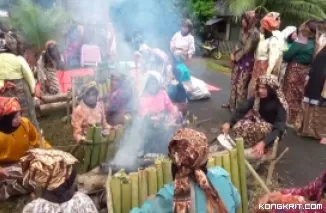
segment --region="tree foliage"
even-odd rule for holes
[[[282,0],[227,0],[230,12],[237,16],[239,16],[246,11],[251,9],[256,9],[262,12],[276,11],[281,13],[281,17],[284,23],[289,24],[298,24],[309,19],[321,19],[325,17],[326,4],[326,0],[286,0],[288,1]]]
[[[21,0],[16,4],[11,6],[10,11],[10,22],[12,27],[20,31],[23,37],[24,41],[33,46],[38,50],[42,50],[45,42],[51,39],[56,40],[56,38],[62,38],[64,33],[64,27],[65,23],[69,20],[69,15],[66,14],[61,8],[53,7],[49,9],[44,9],[32,2],[32,0]]]

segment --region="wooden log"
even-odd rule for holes
[[[237,153],[239,169],[240,180],[241,190],[240,190],[242,206],[242,212],[244,213],[248,213],[248,197],[247,190],[246,171],[245,161],[244,150],[244,142],[242,138],[237,138],[236,141]]]
[[[42,96],[40,97],[41,101],[45,103],[45,104],[50,103],[63,102],[67,100],[68,97],[69,99],[69,95],[65,93],[61,93],[61,94],[52,95]]]
[[[42,114],[52,111],[60,110],[61,109],[65,109],[67,107],[67,103],[65,102],[56,102],[58,103],[54,103],[42,104],[40,106],[40,110]]]
[[[99,165],[100,150],[101,146],[102,138],[102,128],[97,126],[96,128],[95,126],[93,141],[93,146],[92,150],[91,159],[90,168],[92,169]]]

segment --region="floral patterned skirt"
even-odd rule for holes
[[[312,137],[318,139],[326,138],[326,107],[324,106],[320,106],[312,105],[304,102],[303,107],[303,111],[301,115],[300,113],[301,126],[298,131],[299,136],[303,136]]]
[[[256,86],[257,79],[261,76],[265,74],[268,67],[268,61],[266,60],[256,60],[254,63],[251,80],[250,79],[249,88],[249,97],[252,97],[254,94]]]
[[[248,88],[251,77],[251,73],[254,63],[254,58],[253,54],[251,54],[243,57],[238,63],[234,65],[231,76],[231,86],[230,97],[229,102],[231,111],[234,111],[238,106],[242,104],[247,100],[248,92]]]
[[[234,125],[232,129],[232,133],[237,137],[241,137],[244,139],[245,147],[246,148],[250,148],[254,146],[259,142],[263,140],[272,130],[272,124],[269,123],[265,121],[259,117],[254,115],[248,115],[243,119],[239,121]]]
[[[283,90],[285,97],[286,100],[289,106],[289,112],[288,119],[287,123],[296,126],[294,127],[298,127],[299,123],[298,116],[301,111],[302,107],[302,101],[304,97],[304,87],[305,79],[309,72],[310,67],[297,63],[289,63],[284,77]]]

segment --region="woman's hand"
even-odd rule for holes
[[[147,197],[147,200],[154,200],[156,197],[155,193],[154,195],[151,195]]]
[[[259,156],[262,156],[264,153],[265,145],[264,141],[260,141],[260,142],[256,144],[253,148],[253,152]]]
[[[230,128],[230,124],[228,123],[224,123],[222,126],[222,132],[225,134],[229,133]]]
[[[282,192],[277,191],[275,192],[269,193],[265,195],[259,200],[259,204],[266,204],[270,202],[270,201],[276,199],[274,198],[282,194],[280,193]]]

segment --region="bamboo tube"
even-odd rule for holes
[[[91,169],[92,169],[99,165],[100,149],[100,142],[102,142],[102,128],[100,127],[95,127],[94,134],[93,147],[91,157],[91,161],[90,165]]]
[[[209,158],[207,164],[207,168],[211,168],[215,167],[215,159],[213,158]]]
[[[92,146],[90,144],[86,144],[84,147],[84,172],[88,172],[90,167],[91,156],[92,150]],[[95,130],[94,131],[94,126],[89,126],[87,131],[86,138],[87,142],[92,143]]]
[[[103,89],[101,84],[97,84],[97,88],[99,92],[99,98],[102,99],[103,97]]]
[[[67,100],[68,97],[69,99],[69,95],[65,93],[59,93],[61,94],[51,95],[41,96],[40,99],[41,99],[43,103],[48,103],[63,102]]]
[[[222,167],[222,155],[217,155],[213,158],[215,158],[215,165],[218,166]]]
[[[136,172],[132,172],[134,173],[130,173],[129,175],[131,183],[131,192],[132,208],[140,207],[139,206],[139,184],[138,180],[139,182],[138,173]]]
[[[108,90],[109,93],[111,90],[111,83],[110,79],[107,79],[106,82]]]
[[[146,168],[148,184],[148,193],[149,195],[153,195],[157,193],[158,191],[157,176],[157,172],[155,167],[149,167],[147,168]]]
[[[119,143],[123,136],[124,132],[124,128],[125,127],[121,126],[120,127],[116,129],[115,143]]]
[[[108,89],[106,83],[107,82],[102,82],[101,85],[102,83],[103,93],[104,97],[107,96],[108,92],[109,94]]]
[[[109,169],[108,178],[106,184],[106,188],[107,200],[106,205],[107,203],[107,208],[108,212],[112,212],[113,213],[113,205],[112,201],[113,203],[112,197],[111,188],[110,184],[111,186],[112,175],[112,171],[110,167]]]
[[[147,197],[148,195],[148,191],[147,178],[146,171],[144,169],[140,169],[138,170],[139,176],[139,205],[141,206]]]
[[[116,137],[116,132],[118,132],[114,129],[111,129],[108,137],[108,141],[113,142],[114,142],[114,141]]]
[[[240,192],[241,194],[242,208],[242,212],[244,213],[248,213],[248,196],[247,191],[246,172],[245,160],[244,151],[244,143],[243,138],[237,138],[236,140],[237,150],[238,162],[239,168],[240,182],[241,188]]]
[[[222,163],[223,167],[230,175],[231,177],[231,171],[230,156],[228,152],[222,155]]]
[[[100,153],[99,162],[100,164],[105,161],[106,161],[106,158],[108,150],[108,136],[104,137],[102,137],[102,144],[100,146]]]
[[[163,177],[163,171],[162,160],[158,159],[155,161],[155,165],[157,173],[157,185],[158,189],[161,189],[162,188],[164,184]]]
[[[132,208],[132,189],[131,181],[130,182],[129,178],[128,178],[122,181],[121,182],[121,191],[122,191],[121,195],[122,201],[121,205],[122,211],[120,212],[125,213],[129,213]]]
[[[121,201],[122,197],[121,185],[120,182],[121,182],[120,178],[116,177],[113,176],[110,183],[110,186],[112,198],[113,212],[116,213],[120,213],[122,209]]]
[[[230,155],[231,171],[231,178],[232,182],[238,190],[239,192],[240,190],[240,182],[238,162],[237,150],[236,149],[232,149],[231,151],[230,149]]]
[[[164,159],[163,162],[163,178],[164,184],[168,184],[172,182],[173,181],[172,176],[171,165],[172,167],[171,161],[168,159]]]

